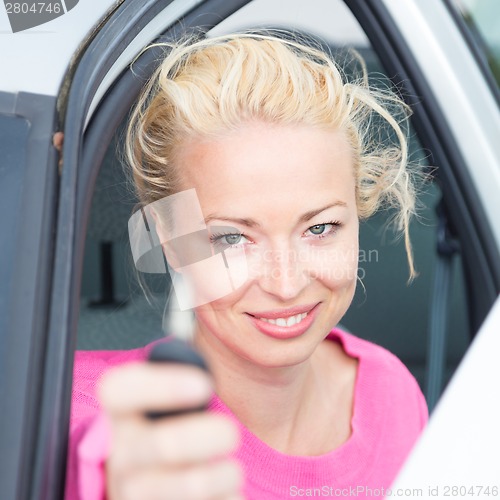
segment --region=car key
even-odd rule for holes
[[[192,365],[200,368],[208,373],[210,373],[207,365],[201,355],[193,349],[190,345],[183,341],[173,337],[171,340],[159,343],[152,349],[148,357],[148,362],[159,363],[174,363]],[[207,405],[205,404],[199,407],[190,408],[171,411],[152,411],[146,412],[147,418],[154,420],[193,412],[202,411],[207,409]]]

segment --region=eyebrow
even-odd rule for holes
[[[299,217],[299,221],[297,222],[306,222],[308,221],[317,215],[330,208],[336,207],[338,206],[343,207],[347,207],[347,204],[345,202],[338,200],[333,203],[320,208],[309,211]]]
[[[256,227],[260,227],[260,224],[254,220],[249,218],[236,218],[230,217],[220,216],[216,214],[209,214],[205,219],[205,225],[214,220],[230,222],[237,223],[244,226],[251,228]],[[317,215],[330,208],[336,207],[338,206],[343,207],[347,207],[347,204],[344,202],[339,200],[325,206],[315,209],[309,211],[301,215],[298,220],[298,223],[302,223],[308,221]]]

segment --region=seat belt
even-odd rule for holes
[[[434,409],[441,394],[446,363],[446,342],[448,311],[453,269],[453,256],[459,252],[459,245],[457,240],[452,237],[449,227],[443,197],[436,207],[437,221],[437,238],[436,247],[437,255],[431,299],[428,332],[428,339],[426,373],[426,399],[430,413]]]

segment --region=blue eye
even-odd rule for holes
[[[335,234],[337,229],[341,226],[341,223],[337,221],[331,221],[333,222],[319,224],[309,227],[306,232],[306,235],[319,237],[320,238]]]
[[[310,232],[315,235],[319,235],[323,233],[324,233],[325,230],[327,225],[325,224],[321,224],[310,227],[309,230]]]
[[[211,243],[216,247],[228,248],[229,247],[235,247],[244,244],[248,242],[247,238],[241,233],[231,233],[223,234],[217,233],[219,234],[211,234],[210,239]]]
[[[229,245],[235,245],[241,242],[242,236],[241,234],[227,234],[229,235],[225,235],[220,239],[225,243]]]

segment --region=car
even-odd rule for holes
[[[121,166],[124,121],[140,90],[157,65],[164,48],[160,44],[186,35],[210,36],[242,29],[286,29],[335,53],[349,79],[362,76],[364,58],[373,85],[396,90],[414,110],[409,129],[412,161],[433,177],[422,189],[420,210],[411,230],[419,277],[409,286],[404,247],[385,225],[390,213],[380,213],[361,224],[359,286],[352,306],[342,321],[343,327],[396,353],[416,376],[435,415],[443,415],[439,430],[422,439],[428,451],[443,428],[452,427],[445,397],[437,402],[461,361],[472,357],[466,353],[490,312],[486,330],[471,366],[479,367],[498,344],[498,296],[500,289],[500,77],[499,4],[494,0],[291,0],[104,0],[100,2],[57,0],[50,2],[13,1],[0,7],[0,204],[2,216],[0,254],[0,391],[3,403],[0,415],[0,499],[63,499],[74,349],[116,349],[136,347],[163,335],[166,329],[188,329],[190,319],[165,306],[172,287],[166,275],[144,276],[134,274],[126,225],[136,202]],[[482,370],[463,367],[449,386],[449,408],[456,410],[463,386]],[[495,379],[480,379],[477,393],[498,401]],[[53,145],[55,132],[64,132],[62,155]],[[485,428],[494,443],[499,434],[490,420]],[[480,415],[475,414],[469,424],[481,429]],[[498,405],[489,411],[498,416]]]

